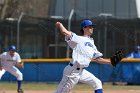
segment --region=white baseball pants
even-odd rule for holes
[[[18,69],[14,66],[10,67],[3,67],[3,68],[0,72],[0,80],[1,78],[4,74],[6,71],[7,71],[16,77],[18,81],[19,80],[22,81],[23,79],[23,74],[18,70],[20,69]]]
[[[72,66],[68,65],[69,66],[66,66],[64,70],[62,79],[58,86],[56,92],[54,93],[69,93],[75,85],[79,82],[85,83],[90,85],[92,86],[94,90],[102,89],[102,85],[101,81],[97,78],[91,73],[84,69],[77,70],[76,66]]]

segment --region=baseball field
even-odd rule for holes
[[[43,83],[25,82],[24,81],[23,86],[24,93],[53,93],[55,90],[57,86],[57,83]],[[140,86],[138,85],[115,85],[109,84],[105,84],[103,85],[104,91],[104,93],[140,93]],[[16,93],[16,87],[17,87],[15,82],[0,82],[0,93]],[[89,86],[84,84],[78,84],[78,86],[77,84],[71,92],[72,93],[95,93],[91,90],[93,89]]]

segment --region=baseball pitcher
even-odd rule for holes
[[[72,32],[67,30],[63,25],[62,23],[58,22],[56,22],[56,26],[65,37],[65,40],[68,44],[73,50],[72,55],[72,59],[70,63],[64,69],[63,75],[62,79],[57,88],[56,93],[69,93],[75,85],[79,82],[85,83],[91,85],[96,93],[103,93],[102,86],[102,82],[96,77],[91,73],[85,69],[85,68],[89,66],[91,60],[95,59],[97,63],[106,64],[111,64],[114,66],[121,60],[121,56],[120,52],[113,55],[110,59],[106,59],[102,58],[103,54],[97,50],[96,46],[95,46],[93,38],[90,37],[93,33],[95,25],[94,23],[93,23],[89,20],[84,20],[81,24],[81,28],[80,33],[81,31],[82,36],[80,36]]]

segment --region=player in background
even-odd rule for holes
[[[140,45],[136,46],[134,51],[127,55],[126,58],[140,58],[140,46],[138,46]]]
[[[0,54],[0,62],[1,60],[0,65],[0,80],[1,78],[4,74],[6,71],[7,71],[13,75],[17,78],[18,88],[17,89],[17,93],[23,93],[23,91],[21,87],[22,85],[23,75],[19,70],[17,67],[22,68],[23,66],[23,62],[21,62],[21,60],[20,56],[16,51],[16,47],[14,45],[10,45],[12,46],[9,46],[9,48],[7,52],[2,52],[4,53]]]
[[[102,86],[102,82],[96,77],[91,73],[85,69],[85,68],[89,66],[91,60],[95,59],[97,63],[106,64],[111,64],[110,60],[102,58],[103,54],[98,51],[94,43],[94,42],[93,38],[89,37],[93,34],[95,24],[94,24],[89,20],[84,20],[81,24],[81,28],[80,33],[81,31],[82,36],[80,36],[76,34],[73,32],[69,31],[64,27],[62,23],[58,22],[56,22],[56,26],[65,37],[65,40],[72,49],[73,49],[72,58],[71,62],[64,68],[63,76],[62,79],[57,88],[56,93],[69,93],[75,85],[79,82],[85,83],[91,85],[96,93],[103,93]]]

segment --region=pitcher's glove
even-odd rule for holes
[[[116,67],[117,64],[122,60],[123,56],[123,55],[122,51],[117,51],[114,55],[110,57],[111,62],[112,66]]]

